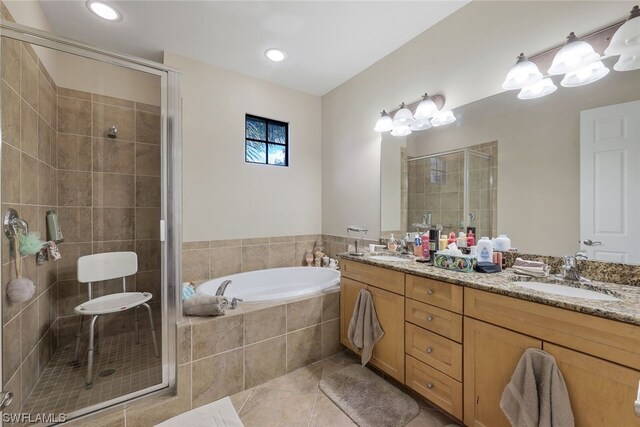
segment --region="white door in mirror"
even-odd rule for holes
[[[581,245],[590,258],[607,262],[640,263],[640,253],[637,249],[637,245],[640,240],[640,223],[636,220],[640,214],[640,150],[640,101],[626,103],[582,111],[580,119],[580,185]]]

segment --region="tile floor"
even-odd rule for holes
[[[126,333],[99,340],[97,351],[94,356],[94,386],[90,389],[85,389],[86,366],[87,360],[86,349],[87,343],[83,342],[80,349],[80,357],[82,361],[78,367],[71,366],[73,344],[56,351],[25,403],[21,412],[30,413],[66,413],[158,384],[162,379],[162,369],[161,358],[155,357],[151,335],[141,329],[139,345],[135,341],[135,333]],[[109,369],[116,369],[112,375],[101,377],[97,374]],[[160,349],[162,344],[158,343]]]
[[[359,363],[349,352],[343,352],[260,385],[233,395],[231,399],[245,427],[298,427],[338,427],[355,425],[343,412],[320,391],[318,386],[321,379],[353,363]],[[421,409],[420,414],[406,426],[408,427],[441,427],[456,423],[438,410],[420,399],[415,399],[420,403]]]

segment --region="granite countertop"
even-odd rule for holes
[[[353,256],[346,253],[337,254],[341,259],[359,262],[418,276],[435,279],[472,288],[575,311],[618,321],[640,325],[640,286],[634,286],[600,282],[594,281],[582,284],[556,279],[552,276],[540,279],[516,274],[512,269],[506,269],[501,273],[487,274],[474,272],[470,273],[456,272],[435,267],[414,261],[408,262],[380,261],[370,258],[374,255],[395,255],[389,252],[383,253],[367,254],[363,256]],[[513,281],[534,281],[555,282],[570,286],[578,287],[611,295],[619,299],[619,301],[604,301],[556,295],[517,286]]]

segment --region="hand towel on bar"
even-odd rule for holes
[[[512,427],[574,427],[574,419],[565,382],[553,356],[539,349],[529,348],[524,353],[517,365],[510,382],[505,388],[500,403],[500,407],[510,422]]]
[[[371,294],[366,289],[361,289],[358,295],[348,330],[348,337],[350,342],[361,351],[361,363],[364,367],[371,358],[374,345],[383,337],[384,333],[379,324]]]
[[[544,277],[548,276],[551,269],[551,267],[543,262],[522,260],[522,258],[517,258],[512,266],[513,270],[517,273],[531,276],[536,277]]]

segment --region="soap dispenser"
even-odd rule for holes
[[[395,252],[397,249],[397,243],[394,237],[394,234],[391,234],[391,236],[388,242],[387,247],[389,251]]]

